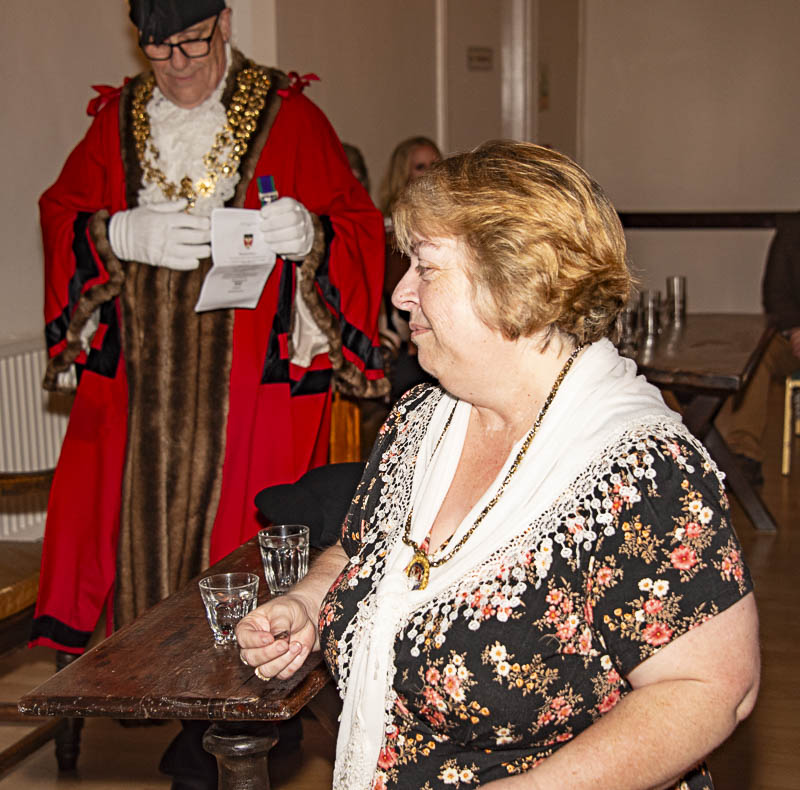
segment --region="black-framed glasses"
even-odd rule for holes
[[[219,13],[215,18],[210,34],[206,37],[184,40],[176,43],[164,42],[159,44],[149,43],[140,43],[141,48],[147,58],[152,61],[166,61],[171,59],[175,48],[178,48],[183,55],[188,58],[199,58],[208,55],[210,51],[211,41],[215,34],[219,17]]]

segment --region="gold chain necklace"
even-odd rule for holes
[[[433,560],[410,536],[413,507],[409,509],[402,537],[403,542],[414,550],[414,556],[404,571],[408,578],[415,578],[418,582],[417,589],[424,590],[427,586],[430,574],[430,569],[442,565],[452,558],[464,545],[502,496],[508,484],[518,469],[540,426],[545,415],[566,375],[583,346],[578,346],[568,358],[557,377],[540,411],[534,424],[528,433],[519,451],[507,473],[499,489],[478,516],[473,524],[456,545],[445,556]],[[431,455],[432,459],[450,425],[455,411],[454,407]]]
[[[256,68],[246,67],[239,72],[235,91],[226,113],[227,118],[225,126],[217,133],[212,147],[203,157],[203,162],[207,169],[203,177],[193,182],[188,175],[183,177],[178,185],[168,180],[159,166],[160,153],[151,138],[151,129],[147,105],[152,95],[155,83],[154,75],[150,74],[135,89],[132,104],[133,133],[138,159],[143,172],[143,181],[157,184],[167,199],[187,198],[187,209],[193,207],[198,197],[208,197],[215,192],[219,179],[236,173],[241,159],[245,154],[263,108],[271,82],[267,73]],[[230,151],[227,157],[223,157],[222,152],[229,147]]]

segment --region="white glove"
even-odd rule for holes
[[[310,213],[303,205],[293,198],[284,197],[263,206],[260,211],[261,217],[260,229],[268,246],[278,255],[291,260],[301,260],[310,252],[314,237],[314,231]]]
[[[192,270],[197,268],[200,260],[210,256],[210,218],[183,213],[187,200],[182,199],[177,201],[143,206],[115,213],[110,220],[108,234],[112,249],[117,257],[124,260],[132,260],[176,270]]]

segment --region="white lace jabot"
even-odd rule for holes
[[[231,59],[231,47],[226,43],[226,73],[210,97],[198,106],[186,110],[171,102],[156,85],[147,107],[150,118],[151,138],[159,153],[158,165],[170,182],[178,184],[186,174],[194,181],[204,176],[207,170],[202,158],[213,146],[216,136],[225,125],[227,118],[221,99],[230,69]],[[220,207],[233,196],[240,177],[238,171],[227,177],[220,177],[215,192],[209,197],[199,197],[191,213],[208,216],[214,208]],[[145,183],[139,191],[139,204],[163,203],[166,199],[156,183]],[[230,149],[226,148],[220,154],[226,158]]]

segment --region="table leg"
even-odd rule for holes
[[[713,421],[723,405],[725,397],[703,394],[690,396],[688,403],[685,403],[682,415],[684,423],[694,435],[704,442],[706,436],[713,426]],[[679,393],[679,400],[684,400]]]
[[[329,680],[322,689],[307,702],[307,707],[330,736],[335,740],[338,733],[339,720],[342,710],[342,702],[332,680]]]
[[[278,741],[277,726],[272,722],[215,722],[207,731],[203,738],[203,745],[206,750],[216,757],[218,766],[219,790],[269,790],[270,786],[268,770],[268,752]]]
[[[55,736],[55,751],[59,772],[75,771],[80,751],[81,733],[84,722],[83,718],[65,718]],[[68,653],[64,651],[56,651],[56,670],[59,671],[77,659],[79,655]]]
[[[765,532],[773,532],[777,531],[777,525],[758,494],[744,475],[724,440],[715,427],[712,426],[704,438],[704,442],[715,461],[725,474],[731,489],[737,497],[745,512],[757,530]]]

